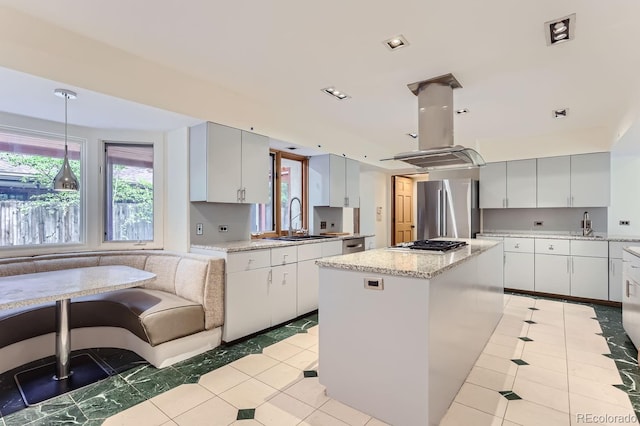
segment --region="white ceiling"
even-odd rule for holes
[[[636,54],[640,33],[640,2],[629,0],[547,0],[525,1],[501,0],[397,0],[393,2],[354,0],[311,2],[297,0],[225,1],[204,0],[185,2],[158,0],[152,2],[59,0],[51,3],[37,0],[0,0],[1,4],[118,49],[189,76],[199,84],[221,86],[244,101],[263,106],[262,129],[278,139],[350,156],[375,165],[388,166],[377,160],[418,147],[405,133],[417,131],[417,99],[407,88],[407,84],[452,72],[464,87],[454,91],[454,106],[471,110],[469,114],[455,117],[456,143],[478,148],[488,161],[607,149],[637,116],[640,99],[640,55]],[[216,116],[203,117],[199,110],[180,107],[182,115],[154,110],[162,119],[153,120],[150,109],[105,96],[94,107],[71,112],[69,121],[99,127],[131,127],[134,109],[163,129],[203,119],[218,121]],[[0,110],[60,120],[59,99],[49,95],[51,87],[33,85],[18,73],[0,69]],[[550,47],[546,46],[543,23],[576,13],[576,40]],[[381,42],[402,33],[411,45],[391,53]],[[338,102],[320,90],[331,85],[349,94],[351,99]],[[551,118],[553,109],[569,107],[570,117],[560,120]],[[158,106],[167,103],[156,93],[143,103]],[[209,101],[221,105],[227,101],[223,97]],[[12,61],[0,56],[0,67]],[[292,116],[289,122],[271,117]]]

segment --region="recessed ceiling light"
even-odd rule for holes
[[[576,14],[572,14],[552,21],[545,22],[545,33],[546,41],[549,46],[574,39],[575,33],[575,28]]]
[[[469,111],[467,108],[462,108],[464,109],[460,109],[456,110],[456,113],[460,115],[462,114],[466,114],[470,112]]]
[[[409,44],[405,37],[401,35],[396,36],[382,42],[387,46],[388,50],[395,50],[402,47],[409,45]]]
[[[336,98],[336,99],[343,100],[351,97],[347,94],[334,88],[335,87],[326,87],[328,88],[320,89],[324,92]]]
[[[417,139],[418,135],[417,133],[407,133],[407,135],[414,139]]]
[[[558,109],[553,111],[553,117],[556,118],[566,118],[568,114],[569,109],[568,108],[564,108],[562,109]]]

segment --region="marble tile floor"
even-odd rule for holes
[[[317,361],[317,316],[312,316],[230,347],[220,348],[174,366],[158,370],[139,360],[121,360],[118,373],[105,381],[40,406],[21,410],[0,418],[0,426],[24,424],[43,425],[63,424],[150,425],[327,425],[384,425],[384,423],[325,396],[317,376],[322,374]],[[563,301],[505,294],[505,314],[442,421],[440,426],[527,425],[635,424],[640,407],[640,392],[637,388],[640,378],[637,362],[637,353],[622,328],[620,309],[605,306],[568,303]],[[5,393],[0,376],[0,405]],[[117,363],[105,356],[112,365]]]

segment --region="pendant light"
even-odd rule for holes
[[[69,99],[76,99],[78,95],[74,92],[66,89],[55,89],[54,94],[65,99],[65,130],[64,134],[65,138],[65,148],[63,164],[60,170],[54,179],[53,184],[53,189],[56,191],[77,191],[79,188],[79,183],[77,178],[71,169],[69,164],[68,157],[67,134],[67,103]]]

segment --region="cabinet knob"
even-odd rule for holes
[[[517,249],[520,248],[519,243],[516,243],[514,247],[515,248]]]
[[[548,249],[550,250],[554,250],[554,246],[553,245],[549,245]]]

